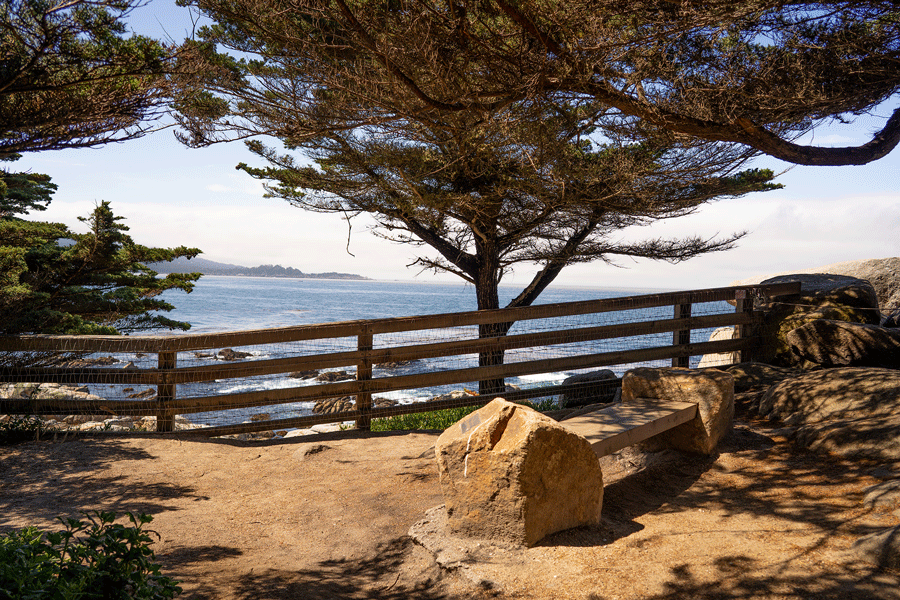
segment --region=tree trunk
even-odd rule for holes
[[[497,253],[492,253],[479,248],[481,256],[480,267],[476,281],[476,297],[478,310],[499,309],[498,277],[499,267]],[[514,323],[479,324],[479,339],[505,336]],[[479,381],[479,394],[484,396],[499,395],[505,393],[505,380],[500,378]],[[489,366],[502,365],[504,361],[504,352],[500,350],[479,352],[479,366]]]

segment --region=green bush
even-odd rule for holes
[[[37,416],[33,415],[23,415],[21,416],[10,416],[7,421],[0,422],[0,446],[16,444],[21,442],[40,439],[48,433],[53,433],[57,428],[47,424],[44,420]]]
[[[480,406],[470,406],[402,415],[386,418],[372,420],[371,431],[423,430],[443,430],[480,408]],[[545,399],[538,402],[520,401],[519,404],[531,407],[539,411],[553,410],[558,407],[553,399]]]
[[[87,522],[74,519],[59,519],[65,526],[65,530],[49,533],[30,527],[0,536],[0,599],[43,600],[133,599],[138,600],[155,600],[173,598],[182,591],[175,581],[161,574],[159,565],[153,563],[154,553],[148,546],[153,542],[149,531],[143,526],[152,521],[152,516],[127,514],[132,524],[128,526],[114,523],[116,514],[109,512],[97,512],[92,515],[86,514]]]

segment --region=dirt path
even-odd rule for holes
[[[900,573],[875,571],[847,551],[860,535],[900,523],[900,507],[865,508],[862,501],[865,491],[900,466],[842,462],[791,450],[777,432],[759,423],[738,423],[716,459],[699,459],[675,453],[643,454],[632,449],[604,460],[605,494],[602,527],[559,533],[532,549],[518,550],[449,539],[463,560],[452,572],[439,568],[431,553],[407,537],[409,527],[442,501],[432,450],[437,433],[359,435],[347,432],[268,442],[211,441],[156,437],[98,438],[28,443],[0,449],[0,530],[35,525],[55,528],[54,517],[97,509],[150,513],[161,539],[154,547],[166,573],[182,580],[185,598],[235,599],[360,598],[576,598],[581,599],[720,598],[900,598]]]

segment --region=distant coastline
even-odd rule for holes
[[[160,274],[177,273],[199,273],[212,276],[232,276],[255,277],[313,279],[362,280],[371,280],[369,278],[356,274],[334,272],[316,273],[308,273],[292,267],[284,267],[280,265],[265,265],[250,267],[217,262],[201,258],[187,259],[181,258],[171,262],[152,263],[147,266]]]

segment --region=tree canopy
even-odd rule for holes
[[[236,137],[271,136],[282,140],[286,152],[252,139],[247,146],[269,165],[261,168],[243,164],[238,167],[266,182],[269,194],[310,210],[353,216],[365,213],[375,218],[375,232],[389,239],[421,247],[416,263],[426,268],[453,273],[474,284],[478,309],[499,308],[498,287],[505,274],[522,263],[536,267],[536,274],[509,306],[530,306],[566,265],[629,256],[676,261],[731,247],[741,233],[715,240],[693,237],[623,242],[622,229],[685,215],[712,200],[775,188],[770,171],[740,170],[752,153],[737,146],[678,137],[622,114],[618,109],[585,95],[545,102],[530,96],[484,106],[476,110],[446,110],[422,104],[419,94],[387,63],[364,47],[343,43],[346,25],[330,18],[311,15],[293,3],[251,13],[243,0],[203,3],[218,23],[201,31],[198,49],[207,51],[200,85],[187,89],[179,104],[186,142],[201,145]],[[452,58],[446,69],[432,63],[428,81],[434,89],[457,95],[468,87],[464,71],[455,69]],[[370,10],[369,23],[403,10],[377,2],[362,2]],[[512,323],[481,326],[480,336],[505,335]],[[502,353],[482,353],[481,365],[502,363]],[[502,381],[481,382],[482,393],[502,390]],[[406,31],[408,45],[419,32]],[[326,37],[314,48],[309,38]],[[333,36],[321,33],[332,26]]]
[[[48,175],[30,172],[15,172],[0,168],[0,218],[15,214],[27,214],[32,210],[40,211],[45,209],[57,187]],[[12,155],[0,156],[0,161],[7,162],[13,162],[19,159],[20,155],[14,154]]]
[[[241,73],[213,60],[204,98],[196,96],[184,122],[194,144],[265,132],[272,117],[289,106],[294,116],[293,140],[317,133],[315,86],[344,92],[371,110],[349,112],[339,125],[348,128],[411,118],[422,121],[457,111],[482,116],[515,102],[557,103],[589,98],[619,112],[624,119],[637,120],[680,136],[739,144],[793,163],[815,165],[863,164],[886,155],[900,142],[900,108],[893,107],[900,84],[900,12],[893,1],[786,2],[781,0],[677,0],[575,0],[564,2],[533,0],[480,0],[476,2],[432,0],[185,0],[219,23],[206,31],[206,40],[261,59],[260,69],[288,58],[298,65],[297,86],[270,86],[271,78],[244,80],[256,93],[242,96],[240,112],[227,99]],[[820,126],[886,108],[892,112],[870,141],[855,147],[833,148],[796,143],[798,137]]]
[[[189,79],[179,102],[184,142],[198,146],[237,137],[272,136],[318,163],[309,167],[255,139],[249,148],[272,165],[267,168],[241,167],[256,178],[270,181],[269,192],[310,210],[373,215],[383,236],[402,242],[430,246],[438,253],[418,260],[425,267],[453,272],[476,285],[479,308],[497,308],[496,287],[505,272],[519,262],[536,264],[540,272],[513,305],[529,305],[566,264],[630,255],[675,260],[729,247],[733,240],[652,240],[631,245],[614,239],[622,228],[686,214],[714,198],[770,188],[771,172],[737,172],[751,153],[719,143],[681,139],[585,95],[547,102],[532,96],[481,105],[477,111],[429,106],[418,89],[367,41],[346,4],[335,2],[276,2],[267,8],[250,0],[193,0],[216,24],[202,29],[193,56],[202,58],[202,65],[187,70],[202,77]],[[351,8],[365,11],[367,25],[383,33],[386,47],[409,54],[409,67],[445,96],[459,98],[472,91],[471,80],[488,82],[489,58],[465,64],[451,52],[424,57],[421,66],[411,62],[417,48],[437,44],[442,38],[403,20],[425,9],[418,3],[359,0]],[[473,28],[490,32],[494,21],[474,23]]]
[[[145,264],[195,256],[201,251],[194,248],[181,247],[169,249],[145,247],[137,244],[125,233],[128,229],[112,211],[108,202],[101,202],[83,221],[89,225],[89,233],[76,234],[60,223],[34,222],[11,218],[0,219],[0,333],[8,335],[30,333],[75,334],[112,334],[159,328],[188,329],[191,325],[169,319],[157,313],[171,311],[174,307],[157,296],[165,290],[177,288],[189,293],[200,274],[170,274],[161,278]]]
[[[419,123],[368,136],[350,130],[305,140],[296,147],[316,163],[309,166],[254,139],[247,146],[270,165],[261,169],[242,164],[238,167],[266,183],[268,193],[302,208],[350,217],[365,213],[376,220],[375,233],[387,239],[421,248],[415,263],[423,268],[452,273],[475,285],[478,309],[499,308],[498,286],[505,275],[520,265],[536,265],[537,273],[508,306],[530,306],[566,265],[596,261],[613,262],[617,256],[641,257],[676,262],[709,252],[729,249],[740,234],[710,240],[694,237],[623,242],[619,238],[622,229],[690,214],[709,201],[774,188],[771,171],[739,170],[744,158],[737,150],[708,144],[678,145],[666,138],[646,138],[640,143],[595,142],[591,138],[597,123],[606,117],[602,108],[583,106],[552,109],[537,120],[518,119],[509,110],[491,120],[476,121],[465,115],[453,115],[444,128]]]
[[[141,0],[5,0],[0,8],[0,157],[23,152],[91,146],[134,138],[146,132],[149,123],[166,108],[168,83],[165,75],[174,56],[173,50],[143,36],[127,35],[123,19]]]

